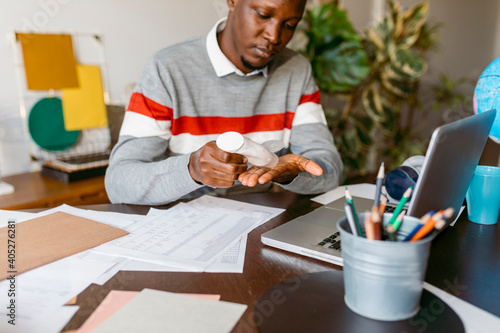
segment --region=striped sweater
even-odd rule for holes
[[[225,131],[236,131],[249,137],[258,142],[270,140],[281,140],[286,145],[281,153],[300,154],[318,163],[325,172],[319,177],[304,173],[299,174],[292,182],[282,187],[298,193],[311,194],[324,192],[338,185],[342,164],[326,124],[318,90],[313,79],[308,61],[296,52],[285,48],[268,66],[267,75],[242,76],[234,73],[219,78],[208,55],[205,38],[199,37],[167,48],[157,53],[149,62],[132,96],[121,128],[119,141],[113,149],[105,181],[109,198],[113,203],[164,204],[186,196],[192,196],[205,190],[191,178],[188,169],[189,155]]]

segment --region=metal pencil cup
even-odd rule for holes
[[[370,240],[366,238],[352,235],[348,220],[344,218],[337,222],[342,242],[342,255],[344,263],[343,271],[345,294],[344,298],[346,304],[350,309],[358,314],[371,319],[386,321],[394,321],[407,319],[418,313],[421,294],[433,235],[429,235],[421,240],[413,242]],[[404,239],[419,222],[417,218],[406,216],[399,230],[398,240]],[[358,217],[364,234],[364,214],[359,214]],[[393,214],[384,214],[383,219],[384,226],[390,219]]]

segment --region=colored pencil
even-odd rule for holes
[[[394,225],[388,225],[386,228],[386,229],[388,236],[389,241],[397,241],[396,235],[396,231],[394,227]]]
[[[383,196],[380,203],[379,208],[379,213],[383,215],[385,211],[387,202],[387,196],[383,195]]]
[[[357,230],[353,214],[352,207],[349,203],[345,202],[344,207],[346,215],[347,220],[351,229],[352,234],[356,236],[358,236],[359,235]]]
[[[384,172],[384,162],[382,162],[380,166],[378,174],[376,180],[376,186],[374,202],[374,206],[378,207],[380,204],[380,198],[382,186],[382,184],[384,177],[385,173]]]
[[[420,219],[420,223],[416,226],[414,228],[405,238],[403,241],[409,241],[418,231],[430,218],[434,213],[434,211],[431,211],[426,214]]]
[[[406,211],[402,211],[398,216],[393,224],[389,224],[386,228],[387,233],[390,241],[397,241],[397,232],[402,223],[403,218],[406,213]]]
[[[368,210],[365,213],[365,220],[364,218],[365,228],[366,238],[369,239],[373,240],[377,239],[375,237],[376,230],[375,232],[375,226]]]
[[[372,207],[371,221],[372,221],[374,228],[375,234],[374,236],[376,240],[382,240],[382,220],[381,215],[376,207]]]
[[[352,197],[346,186],[345,187],[345,194],[347,202],[351,207],[352,208],[352,212],[354,216],[354,219],[357,231],[359,236],[363,236],[358,218],[358,217],[354,204]]]
[[[449,208],[444,211],[443,216],[438,222],[437,220],[434,229],[439,230],[443,228],[446,224],[447,220],[451,218],[453,216],[454,210],[453,208]]]
[[[404,193],[399,203],[393,213],[393,215],[389,222],[388,221],[388,225],[393,224],[396,220],[396,219],[403,209],[405,205],[408,201],[411,195],[411,193],[413,188],[411,185]]]
[[[429,219],[417,232],[410,240],[411,241],[416,241],[424,237],[430,232],[433,230],[436,223],[438,221],[442,218],[444,211],[445,210],[442,210],[432,215]]]
[[[396,221],[392,224],[394,227],[395,231],[397,231],[400,227],[402,223],[403,218],[406,213],[406,210],[405,210],[401,212],[396,219]]]

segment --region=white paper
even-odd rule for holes
[[[205,195],[189,202],[190,207],[203,210],[212,209],[221,212],[238,212],[247,214],[251,214],[256,217],[263,219],[262,223],[263,223],[285,211],[285,209],[247,203],[219,197]]]
[[[18,223],[31,219],[37,216],[37,214],[35,213],[30,213],[14,211],[6,210],[0,210],[0,228],[8,225],[8,221],[11,220],[9,221],[15,220],[17,224]]]
[[[243,273],[245,254],[246,247],[247,241],[247,236],[243,236],[238,243],[221,255],[215,262],[210,265],[203,271],[213,273],[223,272],[228,273]]]
[[[50,214],[56,212],[64,212],[73,215],[89,219],[121,229],[126,230],[132,226],[136,222],[145,217],[141,215],[124,214],[109,212],[105,212],[88,210],[76,208],[68,205],[63,204],[63,205],[38,213],[37,216],[42,216]]]
[[[205,196],[186,203],[180,203],[170,209],[151,211],[145,219],[136,223],[127,230],[131,233],[126,236],[95,248],[94,251],[127,257],[131,259],[143,261],[158,265],[163,265],[175,270],[202,271],[216,260],[256,227],[257,227],[285,210],[281,209],[238,202],[234,200]],[[235,255],[244,257],[244,253],[239,252]]]
[[[358,184],[348,185],[349,192],[352,196],[369,199],[374,199],[376,187],[375,184],[362,183],[364,184]],[[339,187],[311,199],[311,200],[319,203],[325,205],[345,196],[345,187],[339,185]]]
[[[458,315],[464,324],[465,332],[470,333],[490,333],[495,327],[500,328],[500,318],[489,313],[473,305],[426,282],[423,285],[424,288],[438,297],[451,307]]]
[[[451,222],[449,226],[454,226],[459,218],[460,218],[461,215],[465,209],[465,206],[461,206],[461,208],[460,208],[458,213],[454,221],[452,223]]]
[[[222,272],[227,273],[243,273],[245,253],[247,240],[247,236],[243,236],[234,246],[218,257],[216,261],[207,267],[203,272],[218,273]],[[148,262],[133,260],[129,260],[121,270],[128,271],[150,271],[173,272],[186,272],[189,270],[154,264]]]
[[[71,319],[78,310],[80,308],[77,306],[64,306],[59,308],[54,312],[49,315],[45,318],[33,328],[30,331],[30,333],[58,333],[62,331],[62,330]]]
[[[149,217],[135,224],[128,235],[94,248],[94,251],[122,256],[154,263],[196,271],[201,271],[237,242],[241,236],[246,234],[259,224],[259,219],[243,214],[218,213],[211,210],[203,211],[190,209],[186,205],[178,204],[159,215]]]
[[[91,250],[86,251],[76,255],[78,258],[84,260],[97,261],[111,264],[112,266],[107,270],[100,276],[93,281],[93,283],[100,285],[104,284],[123,268],[130,260],[126,258],[117,256],[99,253]]]
[[[99,276],[110,268],[113,264],[79,259],[74,255],[16,276],[15,297],[16,312],[15,317],[15,326],[10,325],[7,320],[8,309],[4,306],[0,307],[0,317],[5,319],[0,321],[0,333],[30,333],[33,328],[46,317],[61,307],[84,290]],[[0,294],[5,302],[10,302],[10,298],[6,298],[11,287],[9,280],[0,282]]]

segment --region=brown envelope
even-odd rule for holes
[[[84,251],[128,234],[129,233],[121,229],[91,220],[62,212],[57,212],[14,225],[15,228],[4,227],[0,229],[0,282],[14,274],[19,274],[80,252]],[[15,229],[15,234],[11,231]]]

